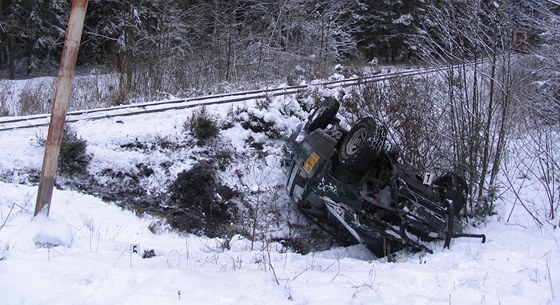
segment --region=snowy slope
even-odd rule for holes
[[[256,243],[251,251],[251,241],[237,235],[232,238],[227,249],[223,240],[180,234],[167,229],[155,234],[147,228],[158,220],[149,216],[140,217],[98,198],[73,191],[55,190],[49,219],[32,217],[38,187],[29,183],[22,169],[40,168],[44,148],[37,145],[37,136],[46,135],[46,128],[0,132],[0,176],[4,182],[0,183],[0,304],[335,304],[560,304],[560,232],[549,227],[537,227],[521,209],[516,208],[509,224],[504,220],[512,208],[505,203],[498,203],[498,214],[486,223],[466,230],[473,233],[485,233],[488,239],[485,245],[474,239],[453,239],[450,250],[444,250],[442,243],[429,244],[435,253],[398,253],[397,263],[389,263],[384,259],[374,259],[361,245],[301,255],[287,250],[277,243]],[[94,155],[89,172],[96,172],[108,167],[124,169],[138,163],[157,163],[179,157],[156,151],[146,154],[121,148],[122,144],[135,140],[183,137],[182,125],[192,110],[183,110],[117,119],[84,121],[73,124],[79,135],[88,140],[88,150]],[[298,116],[284,117],[277,110],[292,102],[278,97],[269,110],[252,113],[276,124],[286,135],[297,125],[304,114],[302,109],[293,107]],[[249,137],[265,139],[237,125],[221,133],[222,142],[240,154],[249,152],[245,143]],[[283,173],[279,168],[282,147],[275,143],[267,147],[267,179],[273,184],[282,183]],[[184,157],[169,170],[174,175],[191,166],[192,159]],[[207,109],[221,120],[227,116],[231,106],[212,106]],[[249,192],[263,186],[257,177],[248,175],[243,182]],[[148,185],[156,189],[160,178],[157,173]],[[229,184],[240,183],[236,178],[223,176]],[[141,258],[152,250],[155,257]]]

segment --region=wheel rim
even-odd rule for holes
[[[447,198],[452,187],[452,183],[450,179],[445,177],[442,180],[437,182],[437,184],[440,188],[440,194],[442,197],[443,198]]]
[[[347,146],[346,147],[345,151],[348,156],[355,154],[366,140],[367,132],[366,128],[361,128],[357,130],[349,141]]]

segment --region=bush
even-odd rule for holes
[[[8,107],[8,103],[11,99],[11,89],[8,83],[4,81],[0,81],[0,116],[8,116],[9,114]]]
[[[58,167],[58,171],[63,174],[81,174],[86,173],[89,164],[92,158],[87,152],[87,141],[79,137],[74,129],[70,126],[66,126],[63,133],[63,136],[59,154]],[[42,136],[38,135],[36,140],[39,145],[44,147],[46,144],[46,139]]]
[[[50,99],[54,94],[53,86],[45,81],[37,83],[33,81],[28,81],[25,85],[19,96],[19,106],[20,110],[19,115],[29,115],[49,112],[51,107]]]
[[[184,122],[184,128],[191,131],[197,140],[204,141],[216,137],[218,134],[220,129],[217,127],[216,119],[209,114],[204,106],[199,110],[194,111],[189,121]]]
[[[245,129],[250,130],[255,133],[262,133],[271,139],[280,139],[283,131],[283,127],[277,125],[275,121],[267,121],[265,118],[264,113],[268,112],[271,107],[272,100],[269,98],[265,98],[265,99],[257,101],[256,106],[250,108],[245,105],[236,109],[231,111],[229,115],[232,122],[227,123],[227,126],[233,126],[234,121],[238,123]],[[292,109],[285,105],[284,108],[280,110],[280,115],[286,115],[295,114]]]
[[[435,88],[433,83],[428,78],[419,78],[403,77],[381,82],[366,83],[351,91],[349,95],[345,97],[342,104],[346,111],[344,113],[348,121],[354,121],[358,118],[366,116],[372,116],[383,121],[390,131],[389,141],[393,148],[398,148],[399,156],[407,163],[411,165],[419,172],[445,166],[441,163],[442,158],[439,153],[445,154],[447,145],[438,131],[436,124],[441,121],[440,107],[433,98]]]
[[[68,174],[85,173],[92,157],[86,152],[87,145],[87,141],[78,136],[75,130],[69,126],[66,126],[63,136],[59,159],[59,170],[61,173]]]

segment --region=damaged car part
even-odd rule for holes
[[[344,243],[350,243],[354,240],[364,245],[376,256],[382,257],[404,248],[416,251],[431,251],[423,241],[443,240],[446,248],[450,246],[451,239],[457,237],[473,237],[485,240],[484,234],[464,234],[460,223],[456,217],[466,204],[468,186],[463,178],[453,173],[446,174],[434,180],[432,176],[420,177],[407,165],[398,162],[392,153],[385,148],[387,128],[372,117],[364,117],[347,131],[339,125],[336,116],[340,104],[333,98],[327,98],[310,116],[305,125],[300,127],[289,137],[287,145],[289,153],[290,165],[287,174],[286,190],[292,200],[303,214]]]

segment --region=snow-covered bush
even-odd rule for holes
[[[301,119],[306,117],[307,113],[299,104],[288,102],[284,102],[278,99],[270,98],[257,101],[255,108],[245,105],[231,110],[228,116],[225,126],[232,126],[238,123],[245,129],[258,134],[264,134],[268,139],[277,140],[289,135],[291,129],[300,122]]]
[[[266,99],[257,102],[257,108],[244,108],[238,109],[237,118],[243,128],[247,130],[250,130],[256,133],[264,133],[268,138],[276,139],[280,137],[281,133],[275,121],[272,117],[270,109],[271,99]]]

